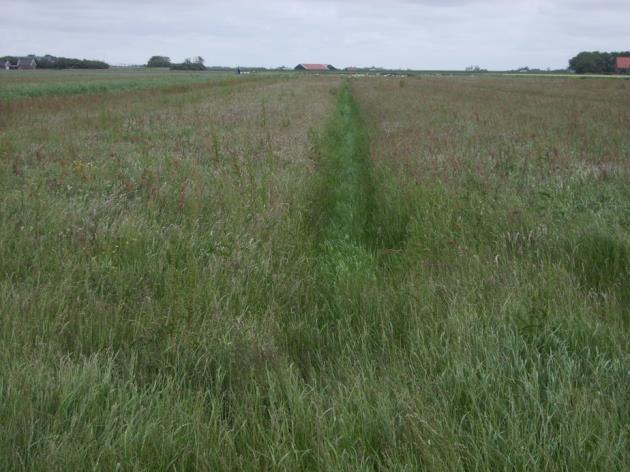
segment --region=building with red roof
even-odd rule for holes
[[[621,57],[621,56],[616,58],[616,69],[618,73],[630,73],[630,57]]]

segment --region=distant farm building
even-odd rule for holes
[[[9,70],[13,69],[24,70],[31,70],[37,68],[36,61],[34,57],[23,57],[17,59],[17,62],[13,63],[7,59],[3,65],[4,69]]]
[[[17,69],[20,70],[26,70],[35,69],[37,66],[35,58],[31,57],[27,57],[23,58],[19,58],[17,64]]]
[[[630,57],[617,57],[616,60],[616,71],[619,73],[630,73]]]
[[[295,70],[304,71],[320,72],[331,71],[335,71],[336,69],[335,67],[329,64],[300,64],[295,67]]]

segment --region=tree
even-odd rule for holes
[[[171,67],[171,61],[169,57],[163,56],[152,56],[149,60],[146,67],[165,68]]]
[[[595,74],[609,74],[615,72],[616,62],[616,58],[619,56],[623,56],[630,55],[630,52],[603,52],[596,51],[592,52],[581,52],[569,61],[569,69],[578,74],[592,73]]]
[[[204,60],[201,56],[197,56],[192,58],[187,58],[183,63],[179,64],[171,64],[171,70],[180,70],[199,71],[203,71],[207,70],[204,64]]]
[[[604,74],[613,72],[613,65],[610,58],[610,54],[597,51],[593,52],[582,52],[580,53],[569,61],[569,68],[578,74],[591,73]]]
[[[38,68],[45,69],[105,69],[110,68],[108,64],[102,61],[96,60],[81,59],[60,57],[55,57],[47,54],[46,56],[37,58],[36,60]]]

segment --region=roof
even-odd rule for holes
[[[630,69],[630,57],[617,57],[617,63],[616,65],[618,69]]]
[[[21,57],[20,59],[19,57],[17,64],[18,66],[23,65],[32,65],[35,61],[35,59],[31,57]]]
[[[304,69],[314,71],[326,71],[330,70],[330,65],[324,64],[300,64]]]

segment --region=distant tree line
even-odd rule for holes
[[[204,59],[200,56],[196,56],[198,57],[190,58],[186,59],[183,63],[177,64],[171,64],[171,70],[177,70],[200,71],[205,71],[206,69],[204,63]]]
[[[78,59],[74,58],[56,57],[48,55],[41,57],[36,57],[37,68],[46,69],[107,69],[111,66],[105,62],[98,60]]]
[[[630,52],[603,52],[596,51],[592,52],[581,52],[569,61],[569,69],[578,74],[592,73],[597,74],[610,74],[616,72],[616,59],[620,56],[630,56]]]
[[[65,58],[61,57],[54,61],[45,60],[36,60],[38,68],[47,69],[109,69],[109,64],[99,60]]]
[[[169,68],[172,70],[201,71],[207,70],[204,64],[205,61],[200,55],[192,58],[187,58],[183,63],[172,63],[169,57],[165,56],[152,56],[147,63],[147,67],[160,68]]]
[[[97,60],[78,59],[50,56],[52,55],[40,56],[30,55],[29,58],[34,58],[38,68],[45,69],[108,69],[110,66],[105,62]],[[5,56],[0,58],[0,63],[8,61],[12,64],[16,64],[21,57],[16,56]]]

